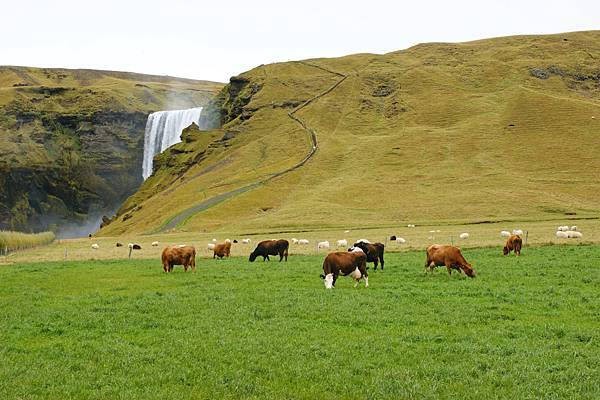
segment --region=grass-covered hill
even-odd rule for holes
[[[185,141],[157,158],[155,174],[121,207],[115,221],[100,232],[107,235],[171,230],[252,232],[384,226],[412,222],[474,222],[492,220],[535,220],[569,218],[596,218],[600,212],[600,178],[600,31],[539,36],[517,36],[462,43],[430,43],[383,55],[361,54],[332,59],[317,59],[260,66],[232,79],[210,106],[215,129],[206,133],[191,129],[186,132]],[[295,166],[311,154],[315,139],[318,147],[306,163],[281,175],[272,176]]]
[[[116,209],[122,201],[134,192],[142,181],[141,174],[144,129],[148,113],[159,110],[204,105],[222,88],[222,84],[168,77],[109,71],[57,69],[0,66],[0,229],[39,230],[60,226],[69,221],[85,221],[91,213],[101,213]]]

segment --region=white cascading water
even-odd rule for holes
[[[199,124],[202,107],[187,109],[155,112],[149,115],[145,130],[143,162],[143,177],[145,181],[153,172],[153,159],[155,155],[163,151],[174,144],[181,142],[181,134],[183,130],[193,123]]]

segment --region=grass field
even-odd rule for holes
[[[18,263],[0,268],[0,398],[125,398],[215,398],[497,399],[596,399],[600,397],[600,301],[598,296],[600,245],[526,247],[521,258],[501,256],[499,248],[463,250],[479,274],[476,279],[466,279],[439,269],[431,276],[423,275],[423,251],[388,254],[385,272],[370,270],[370,287],[354,289],[349,278],[341,278],[335,290],[326,291],[319,277],[323,255],[294,255],[288,263],[248,263],[245,257],[219,261],[198,259],[198,272],[184,274],[179,266],[173,274],[164,275],[157,259]]]

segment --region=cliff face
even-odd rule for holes
[[[114,211],[122,201],[134,192],[142,182],[141,171],[145,124],[149,112],[170,108],[181,108],[205,105],[222,86],[215,83],[131,74],[94,71],[41,69],[13,67],[0,67],[0,229],[33,230],[55,229],[59,231],[71,223],[80,224],[90,218],[91,214],[100,215]]]

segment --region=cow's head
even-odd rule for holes
[[[368,254],[369,249],[368,248],[368,244],[364,242],[361,241],[361,242],[354,243],[353,248],[359,248],[366,254]],[[351,249],[350,251],[352,251]]]
[[[252,252],[249,257],[249,262],[254,262],[257,257],[257,254],[254,252]]]
[[[509,250],[507,246],[504,246],[503,249],[503,255],[507,255],[509,254]]]
[[[471,265],[467,264],[465,265],[463,265],[462,268],[463,272],[468,276],[472,278],[476,277],[476,272],[472,267]]]
[[[320,275],[321,278],[324,279],[324,284],[326,289],[330,289],[334,288],[333,283],[333,275],[334,274],[330,273],[326,275]]]

